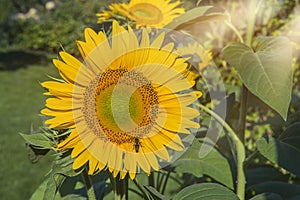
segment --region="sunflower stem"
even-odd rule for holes
[[[251,162],[252,161],[259,155],[259,151],[257,150],[256,150],[252,153],[245,159],[244,165],[245,169]]]
[[[239,138],[244,145],[245,131],[246,122],[247,108],[247,103],[248,89],[243,84],[241,91],[242,89],[240,103],[239,121],[239,125],[237,133],[238,133]]]
[[[116,186],[115,195],[115,199],[118,200],[128,200],[128,175],[127,177],[126,175],[124,179],[120,179],[120,176],[117,176],[115,179]]]
[[[162,190],[161,189],[161,194],[164,194],[167,184],[169,178],[171,173],[171,171],[168,171],[168,172],[165,178]]]
[[[248,90],[244,84],[243,84],[242,88],[240,104],[239,123],[238,133],[240,140],[244,143],[245,134],[245,130],[247,110],[247,100]],[[252,40],[253,36],[255,21],[255,15],[257,3],[257,0],[251,0],[250,7],[250,13],[248,25],[247,30],[246,41],[246,45],[250,47],[251,47]]]
[[[148,178],[148,182],[149,186],[150,186],[154,187],[155,183],[154,185],[154,173],[151,173]]]
[[[204,111],[210,115],[214,118],[226,129],[228,134],[234,143],[236,147],[236,155],[237,159],[236,163],[237,171],[237,186],[236,193],[240,200],[244,200],[245,198],[245,186],[246,182],[243,165],[245,158],[245,148],[243,144],[237,135],[231,127],[218,115],[208,108],[200,104],[195,104],[197,105]]]
[[[148,197],[143,188],[139,185],[135,179],[132,180],[133,182],[136,186],[141,192],[143,195],[144,199],[148,199]]]
[[[246,46],[247,44],[250,48],[251,46],[252,40],[254,29],[256,13],[257,0],[251,0],[250,7],[250,14],[248,23],[246,39]]]
[[[240,42],[244,43],[244,41],[241,35],[234,25],[229,21],[225,21],[225,23],[236,35],[240,41]]]
[[[157,184],[156,188],[157,186],[157,191],[159,191],[160,193],[161,189],[162,183],[164,176],[164,174],[161,174],[161,176],[158,176],[157,179]]]
[[[156,188],[159,193],[160,191],[160,174],[162,173],[158,172],[157,171],[156,184]]]
[[[87,190],[88,200],[96,200],[96,196],[92,185],[92,181],[89,176],[86,169],[84,169],[82,173],[82,175],[84,182],[85,185]]]

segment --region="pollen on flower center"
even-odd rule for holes
[[[132,143],[136,137],[140,138],[145,137],[151,128],[156,118],[158,100],[157,93],[154,89],[149,81],[140,73],[133,71],[128,71],[125,69],[121,69],[111,70],[111,69],[101,74],[98,80],[97,85],[91,84],[96,90],[94,94],[94,112],[98,122],[89,127],[98,127],[97,129],[93,128],[95,133],[115,144]],[[96,123],[95,120],[86,119],[88,123]]]
[[[137,23],[146,24],[152,24],[157,23],[161,20],[162,20],[163,15],[160,9],[155,6],[151,4],[145,3],[139,3],[141,4],[137,4],[130,8],[130,11],[133,16],[134,16]]]

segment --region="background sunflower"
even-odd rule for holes
[[[98,19],[98,23],[102,23],[108,20],[116,19],[121,18],[126,18],[130,21],[137,27],[145,26],[148,27],[162,28],[176,18],[185,12],[183,8],[179,7],[182,3],[179,1],[171,2],[171,0],[156,0],[152,1],[138,0],[132,0],[128,3],[112,4],[109,7],[110,10],[106,10],[101,13],[97,13]]]

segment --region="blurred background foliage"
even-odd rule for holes
[[[95,13],[99,12],[108,2],[96,0],[64,0],[56,1],[34,0],[1,0],[0,15],[0,38],[1,36],[0,46],[3,48],[11,47],[45,51],[51,53],[64,49],[71,53],[77,53],[75,40],[82,39],[83,37],[83,30],[87,27],[97,28]]]
[[[45,174],[50,170],[49,166],[53,158],[51,155],[43,159],[35,165],[31,164],[27,157],[27,151],[23,141],[17,132],[29,133],[31,122],[37,127],[41,124],[41,119],[38,114],[44,103],[43,88],[37,83],[48,79],[46,75],[56,76],[57,72],[51,63],[51,59],[55,58],[60,50],[79,56],[75,40],[83,40],[83,30],[87,27],[91,27],[96,30],[100,30],[95,14],[106,8],[111,3],[117,1],[85,0],[56,0],[52,1],[40,0],[0,0],[0,90],[1,94],[0,103],[0,126],[1,130],[0,145],[1,152],[0,157],[0,187],[1,199],[29,199],[33,192],[43,180]],[[258,10],[254,36],[288,36],[294,46],[294,85],[293,96],[288,121],[284,122],[278,115],[256,97],[250,95],[247,121],[246,143],[248,154],[255,153],[256,140],[264,135],[278,135],[293,123],[300,120],[300,83],[299,55],[300,43],[300,17],[299,1],[289,0],[262,0]],[[234,126],[238,118],[238,102],[241,83],[234,69],[226,64],[221,55],[222,48],[233,41],[238,41],[237,37],[221,22],[212,22],[208,24],[199,24],[187,27],[185,31],[189,32],[207,48],[212,50],[214,60],[220,71],[228,94],[234,94],[229,96],[229,112],[226,120]],[[198,5],[214,5],[225,9],[231,14],[233,23],[242,35],[246,34],[248,1],[238,0],[189,0],[184,2],[184,7],[190,9]],[[279,176],[269,180],[278,180],[293,183],[299,183],[299,178],[282,168],[275,166],[280,172]],[[268,167],[272,164],[261,156],[255,154],[256,158],[248,162],[249,167],[255,164]],[[229,142],[222,138],[219,142],[220,151],[225,155],[231,155],[230,149],[226,148]],[[198,88],[205,92],[204,83],[199,79]],[[190,182],[201,182],[206,176],[202,179],[188,177]],[[204,95],[203,102],[209,101],[209,95]],[[251,189],[247,193],[251,197]]]

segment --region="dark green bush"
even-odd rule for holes
[[[24,4],[15,4],[7,2],[10,7],[10,15],[3,16],[2,22],[0,26],[1,37],[5,39],[1,46],[6,47],[10,46],[22,48],[52,52],[56,52],[63,49],[71,53],[77,52],[75,40],[82,39],[83,37],[83,30],[87,27],[92,27],[96,30],[101,25],[96,24],[97,20],[95,14],[101,10],[103,5],[107,2],[96,0],[61,0],[55,2],[57,6],[53,9],[48,11],[45,7],[44,1],[37,1],[33,4],[28,4],[38,11],[36,17],[25,17],[24,19],[16,18],[18,12],[26,10],[25,15],[30,9],[30,7],[21,6]]]

